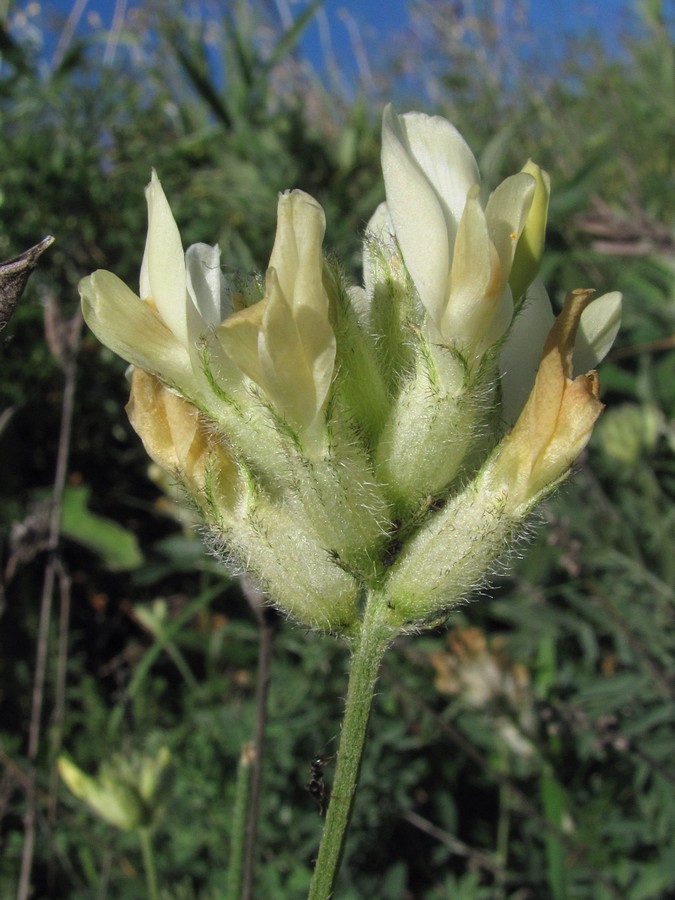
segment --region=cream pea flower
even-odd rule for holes
[[[84,316],[98,337],[134,366],[129,415],[149,454],[183,486],[210,530],[212,547],[236,570],[246,570],[281,609],[306,625],[355,639],[371,612],[392,636],[401,629],[428,624],[477,587],[537,503],[565,477],[589,438],[602,407],[594,367],[609,349],[619,328],[621,296],[612,292],[591,302],[592,291],[573,291],[557,320],[538,272],[543,252],[550,188],[548,176],[531,160],[483,201],[476,159],[458,131],[448,121],[414,112],[398,117],[389,106],[383,118],[382,161],[386,200],[373,215],[364,242],[364,286],[349,284],[338,264],[324,258],[325,215],[317,201],[299,189],[279,195],[276,236],[264,279],[241,281],[236,291],[222,273],[219,248],[197,243],[184,252],[177,226],[156,174],[147,189],[148,227],[138,296],[110,272],[96,272],[81,283]]]
[[[321,206],[307,194],[296,189],[279,197],[276,238],[265,280],[265,299],[229,317],[218,330],[218,337],[229,356],[250,379],[256,383],[284,417],[295,427],[305,431],[315,423],[326,399],[333,375],[336,342],[329,320],[329,300],[323,285],[323,257],[321,248],[325,230],[325,217]]]
[[[532,204],[537,183],[532,174],[522,172],[506,179],[491,195],[484,209],[480,199],[480,177],[475,157],[458,131],[447,120],[412,112],[398,117],[390,105],[384,112],[382,136],[382,162],[388,214],[401,255],[432,325],[442,340],[456,346],[469,359],[479,358],[505,334],[511,322],[514,305],[509,279],[514,256]]]
[[[140,296],[135,295],[115,274],[101,270],[82,280],[80,290],[85,318],[90,327],[104,343],[133,365],[156,375],[179,392],[197,402],[203,402],[207,391],[201,360],[202,344],[209,341],[212,330],[232,309],[221,268],[219,248],[197,243],[184,252],[176,223],[155,171],[146,190],[148,213],[148,229],[140,276]],[[240,376],[211,340],[211,349],[218,357],[219,379],[226,385],[236,383]]]

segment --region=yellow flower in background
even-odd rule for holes
[[[168,747],[162,747],[154,756],[135,753],[128,756],[117,755],[102,763],[96,776],[89,776],[64,755],[58,758],[58,768],[60,776],[71,792],[103,820],[123,830],[136,830],[149,828],[155,823],[161,808],[162,790],[171,757]]]

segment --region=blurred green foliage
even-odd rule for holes
[[[450,116],[475,147],[489,187],[533,157],[552,172],[553,194],[544,276],[555,300],[580,285],[625,291],[625,317],[619,344],[600,372],[608,408],[577,477],[543,510],[540,526],[509,574],[496,573],[494,593],[452,616],[450,631],[399,641],[382,672],[339,898],[657,898],[675,893],[675,677],[675,511],[675,381],[673,25],[658,2],[644,3],[624,46],[607,56],[599,42],[577,40],[557,63],[496,27],[491,4],[464,18],[451,5],[414,0],[417,24],[371,83],[364,79],[347,98],[303,56],[298,43],[317,2],[284,29],[266,3],[234,2],[216,18],[182,4],[143,3],[113,31],[93,30],[49,54],[39,41],[63,29],[10,3],[0,23],[0,259],[10,258],[51,232],[58,240],[42,259],[1,346],[0,512],[4,577],[0,655],[1,850],[0,895],[14,895],[22,846],[31,688],[48,514],[44,493],[53,480],[62,398],[62,374],[45,338],[41,299],[55,298],[66,316],[75,314],[78,278],[102,266],[135,283],[145,237],[144,187],[152,165],[159,171],[186,243],[219,240],[227,267],[263,271],[272,245],[277,191],[298,186],[315,195],[327,210],[328,243],[358,278],[360,234],[383,193],[378,167],[378,121],[384,99]],[[63,795],[54,818],[50,774],[62,747],[89,773],[114,752],[171,750],[173,775],[154,840],[163,898],[222,897],[227,881],[229,835],[239,751],[252,736],[258,625],[235,581],[202,552],[193,524],[147,476],[147,461],[124,416],[124,365],[87,335],[81,346],[61,555],[73,598],[64,701],[57,699],[57,621],[50,630],[43,737],[37,759],[38,828],[33,877],[36,897],[145,897],[138,846]],[[299,898],[308,885],[323,821],[306,788],[313,756],[335,752],[345,685],[347,648],[279,621],[273,659],[255,897]],[[162,628],[148,630],[140,605],[166,599]]]

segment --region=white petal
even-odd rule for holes
[[[231,304],[226,289],[226,283],[220,264],[220,249],[218,245],[211,246],[202,242],[189,247],[185,255],[187,283],[188,292],[201,318],[207,326],[216,328],[232,311]]]
[[[479,170],[473,153],[457,129],[442,117],[431,117],[420,113],[412,112],[399,117],[400,126],[405,135],[410,152],[438,195],[447,217],[452,241],[453,232],[461,218],[468,191],[475,184],[480,182]]]
[[[382,165],[388,206],[403,259],[419,293],[422,302],[434,321],[439,323],[446,303],[450,262],[454,232],[448,233],[450,218],[430,181],[412,154],[406,133],[399,119],[388,106],[383,117],[382,151]]]
[[[555,319],[547,293],[541,280],[536,279],[527,291],[525,300],[517,315],[501,351],[499,365],[501,376],[503,417],[508,423],[513,424],[523,408],[533,386],[544,344]]]
[[[167,200],[157,176],[153,169],[151,181],[146,190],[148,209],[148,230],[145,250],[141,271],[141,291],[143,299],[153,299],[161,317],[178,339],[187,347],[188,343],[185,260],[179,232]]]
[[[441,332],[444,339],[465,347],[472,346],[482,325],[483,299],[490,283],[494,252],[491,248],[485,215],[477,195],[479,190],[475,187],[466,203],[458,231],[449,282],[449,299],[441,323]]]
[[[574,375],[581,374],[594,368],[605,356],[613,344],[621,323],[622,296],[620,292],[610,292],[592,301],[582,314],[574,349],[573,364]]]

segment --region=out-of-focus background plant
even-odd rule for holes
[[[0,259],[11,259],[49,233],[58,239],[41,259],[0,346],[0,704],[0,895],[88,898],[146,897],[143,863],[134,835],[97,819],[59,785],[55,761],[64,751],[91,775],[112,757],[171,753],[171,770],[149,814],[161,897],[206,898],[225,895],[239,755],[254,731],[259,622],[237,583],[204,553],[191,518],[152,471],[122,411],[127,390],[122,363],[80,328],[76,282],[95,268],[109,268],[133,285],[141,258],[146,226],[142,191],[153,165],[160,173],[186,244],[219,240],[226,266],[244,274],[263,267],[272,245],[277,192],[295,186],[315,195],[327,211],[328,240],[358,277],[360,236],[383,191],[378,170],[380,112],[384,101],[445,115],[468,137],[491,187],[531,156],[551,173],[553,188],[544,277],[558,302],[568,289],[588,285],[624,291],[624,327],[601,376],[607,408],[577,476],[544,509],[545,524],[510,574],[497,577],[492,596],[453,615],[449,631],[400,641],[384,668],[338,897],[655,898],[675,893],[675,512],[675,190],[675,51],[667,5],[651,0],[635,6],[621,42],[608,49],[598,35],[578,36],[554,53],[533,41],[522,4],[411,2],[408,28],[386,46],[366,42],[349,15],[353,49],[349,61],[307,53],[306,29],[329,27],[321,3],[297,6],[250,2],[115,5],[113,18],[97,24],[80,2],[62,14],[41,3],[0,3]],[[322,823],[318,806],[306,790],[314,758],[334,752],[345,686],[345,647],[278,621],[274,633],[255,896],[296,898],[308,885]]]

